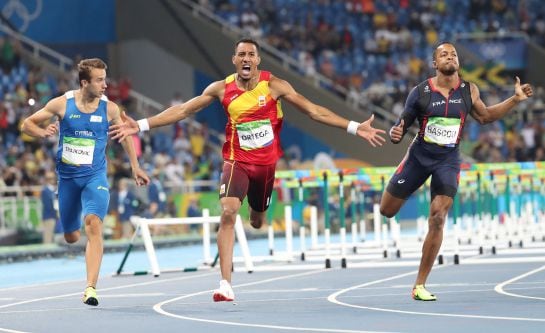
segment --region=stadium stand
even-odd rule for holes
[[[300,75],[311,76],[318,72],[348,90],[343,97],[357,105],[362,102],[375,104],[395,114],[400,114],[408,89],[429,75],[427,68],[433,44],[440,40],[454,40],[462,34],[493,33],[500,35],[523,32],[532,43],[545,48],[545,10],[540,1],[532,0],[523,2],[508,0],[483,1],[475,0],[442,0],[421,2],[356,0],[344,1],[334,0],[301,1],[293,0],[194,0],[197,4],[212,11],[224,20],[274,47],[298,61]],[[76,87],[74,72],[69,69],[51,71],[44,61],[27,55],[19,39],[3,33],[0,37],[0,150],[1,188],[28,188],[28,195],[36,195],[45,174],[54,169],[55,139],[39,141],[19,133],[19,123],[25,116],[39,108],[50,99]],[[204,180],[203,189],[218,181],[221,159],[211,142],[206,124],[198,127],[183,122],[165,131],[157,131],[134,139],[150,172],[156,169],[158,178],[168,187],[190,180]],[[473,121],[468,121],[461,151],[476,162],[532,161],[545,159],[545,90],[536,86],[534,98],[520,107],[518,112],[502,121],[482,127]],[[135,102],[129,78],[121,77],[109,82],[108,96],[133,114],[146,115],[151,111]],[[130,175],[128,164],[120,155],[120,145],[110,144],[108,155],[112,182]],[[499,86],[492,86],[482,93],[487,104],[493,104],[511,91]],[[6,197],[16,193],[2,192]],[[451,11],[455,4],[457,11]]]

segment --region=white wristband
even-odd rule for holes
[[[353,135],[357,135],[357,130],[359,125],[360,125],[359,123],[354,121],[350,121],[347,127],[347,133],[349,133]]]
[[[144,118],[137,121],[137,123],[139,127],[140,132],[148,131],[150,129],[148,120],[146,119],[148,118]]]

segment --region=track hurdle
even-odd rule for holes
[[[545,229],[537,217],[545,216],[543,210],[538,208],[544,200],[545,187],[544,164],[532,163],[471,164],[463,166],[460,175],[460,189],[452,208],[448,215],[448,221],[445,226],[445,240],[440,258],[453,255],[455,263],[460,263],[462,256],[474,255],[477,251],[495,254],[502,245],[502,234],[512,225],[513,233],[520,245],[531,237],[533,242]],[[324,245],[313,240],[312,245],[305,254],[309,260],[323,260],[325,251],[326,267],[330,267],[331,259],[364,260],[371,257],[370,253],[376,250],[389,253],[392,240],[396,250],[408,251],[406,258],[420,255],[415,242],[405,243],[405,237],[400,238],[398,225],[396,219],[388,221],[382,218],[377,204],[374,209],[375,239],[363,244],[357,242],[352,234],[352,247],[357,250],[360,245],[366,253],[360,256],[351,256],[343,253],[344,244],[332,244],[330,240],[330,230]],[[304,187],[320,187],[323,192],[325,224],[330,222],[330,212],[326,208],[329,195],[336,190],[339,179],[336,174],[339,170],[313,170],[300,173],[298,179],[305,179]],[[385,174],[381,168],[370,170],[364,168],[360,170],[344,170],[344,186],[351,186],[350,180],[360,181],[361,187],[369,186],[375,190],[381,190],[381,176]],[[419,225],[417,235],[421,241],[427,227],[427,218],[430,202],[429,181],[420,188],[417,220]],[[509,207],[515,207],[511,219],[501,219],[502,215],[506,218],[505,209],[500,206],[504,202]],[[293,189],[296,185],[287,176],[281,186]],[[354,206],[350,206],[352,217],[356,218]],[[462,239],[467,235],[468,244],[462,245]],[[350,191],[350,199],[354,202],[354,194]],[[449,234],[450,224],[454,231]],[[341,251],[340,256],[332,251]],[[404,240],[403,247],[398,241]],[[339,194],[339,199],[347,199],[343,197]],[[311,235],[315,234],[311,226]],[[345,238],[341,231],[340,238]],[[321,173],[323,180],[317,174]],[[341,217],[345,215],[340,211]],[[311,225],[315,219],[311,219]]]
[[[285,230],[286,250],[286,254],[287,258],[292,258],[293,256],[293,226],[292,211],[292,207],[288,205],[284,207],[285,225]]]
[[[374,246],[379,246],[382,242],[358,242],[358,223],[361,223],[362,240],[366,240],[363,202],[364,198],[363,190],[358,193],[359,188],[368,188],[379,189],[380,180],[385,172],[386,168],[378,168],[378,171],[372,171],[373,178],[361,170],[353,170],[349,169],[343,170],[308,171],[303,170],[283,171],[279,176],[279,186],[285,188],[298,189],[300,194],[295,203],[302,205],[301,188],[320,188],[322,192],[322,201],[324,208],[324,244],[318,244],[317,212],[315,207],[310,207],[311,216],[310,223],[311,246],[308,252],[312,260],[316,260],[318,256],[325,257],[325,267],[330,268],[333,251],[339,251],[341,255],[334,257],[339,259],[343,268],[347,266],[347,247],[351,245],[347,243],[345,210],[346,197],[349,193],[351,202],[349,208],[351,213],[352,251],[357,254],[357,249],[361,246],[367,249]],[[328,200],[332,190],[339,195],[339,220],[340,228],[339,232],[340,242],[331,245],[331,220]],[[304,244],[305,232],[302,225],[299,234],[302,246],[301,253],[306,255],[307,250]],[[399,231],[398,224],[394,223],[392,239],[396,238],[395,231],[399,239]],[[382,233],[379,226],[377,235],[385,234],[390,242],[386,224],[386,231]],[[355,210],[359,210],[360,219]],[[286,213],[285,220],[290,220]],[[317,172],[321,173],[319,178]]]
[[[358,194],[354,182],[352,182],[350,188],[350,200],[351,198],[350,207],[352,219],[351,224],[351,230],[352,252],[357,254],[357,247],[358,239],[357,241],[358,233],[358,221],[356,217],[358,213],[357,212],[357,208],[358,204],[357,199]],[[361,224],[361,216],[359,221]]]
[[[454,235],[454,264],[459,264],[460,257],[459,255],[460,251],[459,247],[460,243],[460,235],[459,237],[460,227],[458,221],[458,217],[460,213],[460,196],[456,195],[454,199],[453,215]]]
[[[516,243],[521,249],[531,238],[531,242],[537,241],[536,235],[540,235],[544,225],[540,217],[543,213],[540,203],[543,199],[542,193],[542,179],[545,173],[542,162],[523,162],[521,163],[478,164],[469,165],[462,169],[460,176],[460,190],[458,195],[461,201],[462,218],[469,245],[472,238],[476,239],[479,254],[484,254],[485,250],[490,249],[491,254],[496,254],[499,248],[506,244],[510,249]]]
[[[298,199],[301,219],[300,224],[299,230],[300,242],[300,250],[301,248],[300,258],[303,262],[305,259],[306,245],[305,234],[304,211],[304,191],[302,179],[299,179],[298,195]]]
[[[363,190],[359,190],[358,203],[358,208],[360,219],[359,226],[360,224],[360,241],[363,242],[367,241],[366,229],[365,212],[365,195]]]
[[[338,172],[339,178],[339,189],[338,187],[339,195],[339,209],[340,231],[339,229],[340,235],[341,259],[341,268],[347,268],[346,255],[346,224],[345,220],[344,193],[344,182],[343,184],[344,176],[342,170]],[[354,220],[354,217],[351,219]]]
[[[151,225],[167,225],[190,224],[202,224],[203,238],[203,262],[204,266],[170,270],[168,271],[195,271],[199,269],[210,268],[212,263],[216,261],[212,259],[210,249],[210,223],[220,223],[220,216],[209,216],[209,209],[203,209],[203,217],[179,218],[168,218],[148,219],[136,216],[131,218],[131,222],[135,225],[135,231],[132,236],[125,254],[115,275],[121,275],[126,261],[133,247],[134,241],[139,234],[143,241],[150,267],[150,271],[138,271],[131,274],[134,275],[144,275],[151,273],[154,277],[158,277],[161,273],[149,227]],[[254,268],[242,222],[240,215],[237,215],[235,226],[235,232],[244,260],[246,269],[249,273],[253,272]]]
[[[329,207],[328,202],[329,194],[328,177],[327,172],[323,172],[323,191],[324,213],[324,219],[325,227],[324,231],[325,243],[325,268],[327,269],[331,268],[330,251],[330,224]]]
[[[268,209],[267,214],[267,225],[268,239],[269,255],[272,256],[274,255],[274,231],[272,213],[277,202],[278,196],[277,192],[273,191],[271,195],[271,203]]]

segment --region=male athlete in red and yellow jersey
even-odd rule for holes
[[[272,76],[270,72],[264,71],[258,71],[258,79],[254,88],[249,90],[239,88],[237,74],[232,74],[225,79],[225,85],[222,103],[228,118],[225,130],[226,138],[223,148],[223,154],[224,162],[219,192],[220,198],[238,198],[241,203],[247,195],[250,208],[251,224],[256,228],[260,228],[264,221],[265,212],[269,205],[274,183],[274,178],[276,162],[282,155],[282,151],[279,138],[283,117],[280,101],[272,97],[269,85]]]
[[[222,279],[219,288],[213,294],[214,301],[234,301],[234,294],[230,284],[234,241],[234,223],[243,200],[247,195],[250,208],[250,219],[252,226],[259,228],[265,220],[265,214],[273,187],[276,162],[282,154],[279,137],[283,116],[280,104],[281,99],[288,102],[314,120],[330,126],[346,129],[350,133],[362,137],[375,147],[383,144],[385,139],[379,135],[386,132],[372,127],[373,116],[361,123],[350,121],[321,106],[315,104],[296,92],[288,82],[258,69],[261,60],[259,54],[259,45],[253,39],[242,39],[235,44],[235,53],[231,59],[237,72],[223,80],[214,82],[207,87],[200,96],[194,97],[185,103],[173,106],[152,117],[136,121],[125,115],[125,124],[110,126],[110,134],[113,139],[121,140],[130,135],[153,128],[175,123],[192,115],[211,104],[216,99],[221,101],[228,116],[228,122],[226,126],[226,141],[223,148],[224,166],[219,190],[221,209],[221,220],[217,237],[217,241]]]
[[[280,146],[279,137],[283,119],[283,115],[280,100],[273,98],[269,85],[272,76],[270,72],[260,71],[258,80],[255,87],[249,91],[239,88],[237,81],[237,74],[232,74],[225,79],[225,85],[224,96],[221,102],[228,118],[228,122],[225,129],[226,139],[223,149],[223,155],[225,159],[260,165],[274,164],[283,154]]]

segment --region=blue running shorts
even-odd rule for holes
[[[110,196],[109,189],[109,185],[106,174],[107,173],[101,172],[96,174],[82,177],[68,178],[59,178],[58,192],[60,219],[64,234],[68,233],[81,229],[83,218],[90,214],[96,215],[103,221],[108,209]]]

